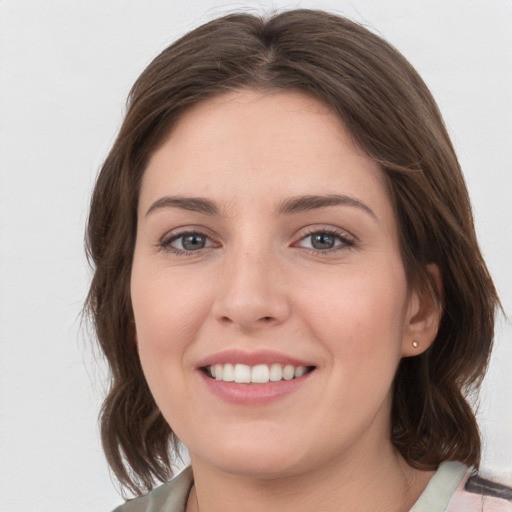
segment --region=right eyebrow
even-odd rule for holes
[[[334,206],[345,206],[358,208],[371,216],[373,220],[378,221],[377,215],[375,213],[370,207],[360,200],[352,196],[335,194],[329,195],[310,195],[293,197],[278,205],[278,213],[285,214],[289,214],[307,211]]]
[[[207,199],[190,197],[174,196],[164,196],[153,203],[146,212],[146,216],[157,210],[164,208],[178,208],[205,214],[210,215],[219,215],[220,213],[218,206],[214,202]]]

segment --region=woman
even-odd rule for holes
[[[112,384],[102,412],[102,440],[110,464],[119,481],[136,494],[150,493],[119,508],[123,511],[338,510],[374,511],[469,510],[469,502],[505,510],[509,501],[463,490],[481,485],[467,468],[478,468],[481,447],[476,420],[466,398],[482,381],[491,348],[497,295],[477,245],[465,182],[436,105],[423,81],[401,55],[380,38],[348,20],[322,12],[297,9],[265,19],[243,14],[232,15],[207,23],[177,41],[150,64],[133,87],[124,124],[100,174],[92,200],[87,244],[96,268],[88,300],[100,343],[112,370]],[[171,478],[171,463],[178,450],[178,439],[188,448],[192,466],[169,483],[152,490],[156,481]]]

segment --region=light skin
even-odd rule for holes
[[[244,511],[339,511],[341,502],[347,511],[406,511],[412,506],[433,474],[413,469],[398,455],[390,440],[390,415],[393,378],[401,358],[416,355],[427,349],[437,331],[440,312],[430,296],[409,287],[402,262],[396,219],[381,169],[355,146],[341,121],[320,102],[301,93],[237,91],[197,104],[181,118],[164,144],[152,155],[142,181],[131,285],[138,349],[143,369],[156,402],[175,433],[189,449],[195,481],[186,511],[211,512]],[[276,354],[306,363],[311,372],[297,380],[291,391],[263,401],[252,400],[250,390],[234,403],[211,389],[203,362],[228,350],[270,359]],[[434,266],[428,270],[438,277]]]

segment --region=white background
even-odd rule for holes
[[[473,201],[479,238],[508,316],[512,313],[512,0],[395,0],[231,2],[168,0],[0,0],[0,510],[7,512],[106,512],[121,501],[113,486],[99,445],[97,419],[105,379],[100,357],[93,353],[91,337],[80,325],[80,311],[90,275],[83,252],[83,232],[90,192],[96,175],[119,126],[128,89],[147,63],[179,35],[220,14],[243,8],[255,11],[300,7],[328,8],[363,22],[398,47],[420,72],[437,98],[461,160]],[[484,470],[512,486],[512,324],[503,320],[499,323],[496,349],[481,400],[479,417],[485,440]]]

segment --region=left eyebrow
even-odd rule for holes
[[[165,196],[154,202],[146,212],[146,216],[157,210],[164,208],[177,208],[196,212],[208,215],[219,215],[219,209],[215,203],[207,199],[195,197]]]
[[[291,214],[334,206],[345,206],[358,208],[369,214],[375,221],[379,221],[374,211],[368,206],[360,200],[350,196],[333,194],[324,196],[316,195],[310,195],[294,197],[288,199],[279,204],[277,210],[277,214]]]

